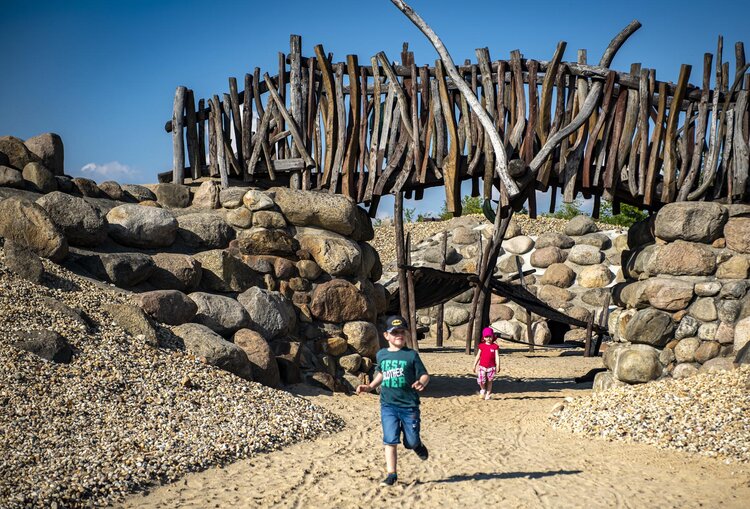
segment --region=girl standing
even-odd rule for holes
[[[485,327],[482,332],[482,342],[478,345],[478,349],[474,364],[474,370],[477,375],[477,381],[480,387],[480,396],[487,400],[491,400],[492,382],[495,375],[499,369],[499,347],[495,342],[496,340],[494,330],[489,327]]]

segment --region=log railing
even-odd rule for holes
[[[479,180],[485,180],[485,198],[501,183],[493,170],[493,151],[486,131],[438,59],[433,66],[417,66],[405,43],[397,66],[381,51],[366,64],[353,55],[338,63],[318,45],[312,58],[301,56],[301,37],[292,35],[289,55],[279,54],[279,67],[273,77],[257,68],[245,77],[241,91],[235,78],[229,78],[229,93],[199,100],[197,109],[192,90],[178,86],[171,120],[165,126],[172,133],[174,151],[172,181],[220,176],[223,187],[231,180],[262,181],[304,189],[322,189],[346,195],[369,206],[374,216],[380,195],[402,191],[419,199],[426,187],[445,186],[447,209],[460,214],[460,182],[471,178],[473,194],[480,193]],[[531,215],[536,214],[534,192],[561,188],[564,201],[573,201],[578,193],[595,197],[595,216],[601,197],[652,209],[678,200],[719,200],[730,202],[748,202],[750,77],[742,43],[736,43],[733,73],[722,59],[722,37],[715,55],[705,54],[701,86],[690,85],[691,65],[682,65],[676,84],[656,80],[656,71],[634,63],[627,73],[587,64],[586,50],[579,51],[576,63],[563,61],[565,42],[559,44],[550,62],[527,59],[514,50],[508,60],[492,60],[487,48],[477,50],[477,64],[467,61],[456,69],[487,110],[508,154],[510,176],[520,183],[531,179],[535,185],[521,185]],[[584,107],[588,91],[596,86],[603,90],[586,122],[566,136],[561,132]],[[539,149],[558,132],[559,141],[549,153]]]

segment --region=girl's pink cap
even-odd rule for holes
[[[490,336],[494,338],[495,337],[495,333],[493,329],[489,327],[487,327],[483,329],[482,333],[482,337],[490,337]]]

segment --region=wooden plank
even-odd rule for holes
[[[657,116],[655,123],[654,131],[651,143],[651,149],[648,168],[646,177],[643,202],[645,206],[654,204],[654,198],[656,183],[656,176],[661,165],[660,156],[660,151],[665,114],[666,102],[666,85],[662,82],[659,86],[659,98]]]
[[[314,49],[317,60],[317,65],[320,70],[323,81],[323,89],[326,99],[326,108],[322,113],[325,119],[325,134],[324,138],[325,150],[325,161],[323,165],[323,175],[318,181],[318,189],[327,184],[331,175],[337,139],[335,130],[336,122],[336,104],[331,63],[326,56],[322,45],[316,45]]]
[[[368,180],[364,198],[365,201],[369,201],[372,197],[374,187],[380,168],[378,162],[378,144],[381,127],[381,101],[380,97],[381,93],[381,82],[376,58],[372,56],[371,61],[373,72],[374,85],[373,104],[373,128],[370,140],[368,174]]]
[[[545,72],[542,87],[539,120],[536,127],[540,141],[543,145],[548,137],[551,125],[551,109],[553,90],[558,73],[559,66],[567,44],[565,41],[560,41],[557,45],[556,49],[549,66]]]
[[[610,201],[614,198],[614,193],[620,177],[617,166],[618,160],[618,148],[624,127],[628,96],[627,93],[621,92],[616,102],[614,116],[613,130],[606,157],[606,164],[603,183],[604,197]]]
[[[732,192],[730,196],[741,200],[746,199],[747,195],[746,191],[747,187],[748,175],[750,163],[750,152],[747,140],[747,128],[744,124],[743,120],[748,110],[748,90],[743,90],[739,92],[737,100],[734,107],[735,129],[734,134],[734,150],[733,165]]]
[[[233,170],[233,173],[238,176],[242,176],[242,171],[235,159],[232,146],[232,134],[233,130],[232,123],[232,111],[230,95],[225,93],[223,96],[223,100],[220,106],[222,110],[222,118],[224,130],[222,140],[225,146],[224,151],[225,162],[228,170]]]
[[[432,137],[434,120],[432,110],[430,107],[430,80],[427,66],[420,67],[420,91],[421,95],[420,108],[420,114],[422,127],[420,130],[420,139],[423,149],[421,153],[422,160],[420,162],[418,168],[418,179],[419,183],[424,184],[426,180],[426,172],[430,156],[430,145]]]
[[[437,328],[436,339],[436,347],[442,347],[444,338],[443,336],[444,318],[444,304],[439,304],[437,312],[437,319],[436,324]],[[442,253],[440,265],[440,270],[445,272],[447,253],[447,231],[444,230],[441,237],[441,253]]]
[[[545,139],[545,143],[550,136],[558,131],[565,118],[565,97],[566,95],[565,82],[567,71],[567,66],[563,63],[558,70],[558,74],[555,80],[556,96],[555,112],[553,121],[548,134]],[[554,153],[552,157],[548,157],[540,169],[538,179],[544,189],[548,187],[554,166]],[[553,207],[550,213],[555,212]],[[555,197],[553,193],[552,201]],[[551,207],[554,205],[551,203]]]
[[[409,135],[410,139],[414,138],[408,104],[405,93],[401,86],[395,73],[385,53],[381,51],[377,55],[380,62],[386,75],[393,85],[400,108],[402,116],[404,119],[403,125]]]
[[[529,60],[528,63],[529,86],[528,84],[529,95],[528,102],[529,106],[528,108],[529,114],[526,129],[520,151],[520,158],[528,165],[533,158],[534,153],[535,135],[537,124],[538,111],[537,90],[537,80],[538,62],[534,60]]]
[[[592,158],[595,147],[600,134],[610,114],[612,100],[614,89],[615,73],[611,72],[608,76],[605,85],[602,100],[601,112],[598,117],[597,122],[589,136],[588,142],[585,148],[582,171],[582,187],[585,189],[590,189],[592,184],[591,165]]]
[[[357,196],[356,201],[359,203],[363,201],[365,192],[366,182],[365,167],[369,157],[367,146],[368,119],[373,107],[373,101],[368,99],[368,94],[364,92],[367,88],[367,76],[364,67],[360,69],[360,84],[362,92],[361,95],[361,103],[362,111],[359,128],[360,135],[359,142],[359,148],[357,184]]]
[[[433,146],[433,158],[438,168],[442,168],[446,145],[445,136],[445,121],[441,108],[439,86],[437,81],[433,80],[430,84],[431,88],[430,98],[431,102],[431,106],[433,113],[433,118],[435,122],[435,131],[434,129],[435,140]],[[436,63],[440,62],[439,59]]]
[[[672,108],[669,113],[665,135],[663,178],[663,182],[661,200],[664,203],[669,203],[673,201],[676,195],[676,179],[677,159],[676,132],[680,113],[679,108]],[[681,104],[691,72],[692,66],[683,64],[680,69],[677,89],[673,99],[673,104]]]
[[[417,68],[414,62],[413,53],[410,53],[411,73],[411,82],[409,85],[409,89],[411,112],[411,123],[413,130],[413,134],[412,138],[413,148],[414,167],[419,168],[421,164],[420,124],[418,104],[417,73]]]
[[[319,174],[322,163],[318,154],[319,148],[318,138],[315,133],[319,130],[318,120],[319,96],[322,83],[315,79],[316,75],[315,70],[316,60],[308,59],[307,99],[306,103],[307,111],[307,119],[306,123],[307,133],[306,137],[307,141],[306,146],[311,156],[315,148],[315,172]],[[303,190],[310,190],[312,186],[312,169],[306,167],[302,172],[302,186]]]
[[[199,171],[207,163],[206,152],[206,135],[205,120],[198,120],[198,135]],[[200,99],[198,103],[198,107],[199,111],[204,109],[205,105],[204,99]]]
[[[237,154],[237,159],[239,167],[239,174],[244,175],[246,171],[244,164],[243,147],[243,140],[242,117],[240,111],[240,105],[237,81],[234,77],[229,77],[230,101],[230,105],[233,123],[234,138]]]
[[[354,178],[356,170],[356,165],[359,154],[359,133],[361,110],[361,102],[359,82],[359,67],[356,55],[347,55],[347,65],[349,72],[349,80],[351,93],[349,95],[349,118],[347,134],[348,138],[342,168],[342,188],[341,193],[348,197],[356,198],[356,193],[354,185]]]
[[[477,114],[472,109],[471,114],[471,122],[473,130],[473,138],[477,144],[474,148],[473,155],[470,159],[467,171],[469,175],[477,176],[479,172],[478,171],[479,163],[483,154],[484,136],[484,132],[479,121]],[[477,96],[478,84],[478,66],[473,64],[470,68],[470,78],[471,82],[470,87],[474,95]]]
[[[586,122],[567,138],[574,143],[570,151],[566,156],[566,162],[563,177],[563,201],[566,203],[571,203],[575,200],[576,190],[576,183],[579,172],[579,169],[584,153],[590,123]],[[575,116],[582,106],[588,93],[588,82],[582,78],[578,78],[575,83],[575,96],[573,107],[573,116]],[[585,50],[578,50],[578,59],[579,63],[586,63],[587,54]]]
[[[631,89],[627,89],[627,105],[625,113],[625,121],[619,143],[617,153],[618,160],[615,170],[618,174],[622,175],[625,171],[625,167],[629,160],[631,148],[638,148],[633,146],[635,142],[637,145],[638,140],[633,141],[638,119],[638,109],[640,103],[637,90]],[[626,176],[628,188],[632,196],[636,196],[638,187],[636,171],[628,164]],[[641,67],[641,63],[635,63],[631,65],[630,74],[640,74]],[[620,88],[620,93],[624,93],[624,89]]]
[[[247,72],[244,77],[244,91],[243,100],[242,123],[241,141],[242,149],[242,154],[244,158],[243,164],[243,168],[246,176],[248,176],[248,165],[252,150],[252,134],[253,112],[253,77]]]
[[[336,149],[331,175],[330,184],[327,190],[331,193],[337,193],[338,182],[341,173],[346,147],[347,126],[346,125],[346,114],[343,91],[343,72],[344,68],[342,64],[336,64],[334,74],[336,109],[337,114],[336,129],[337,134]]]
[[[227,161],[225,155],[224,131],[222,127],[221,113],[220,115],[221,108],[218,96],[214,95],[212,99],[212,109],[216,112],[213,116],[214,124],[214,130],[216,137],[216,157],[219,171],[221,186],[223,188],[229,188]]]
[[[525,93],[523,83],[523,74],[521,66],[521,55],[519,50],[513,50],[511,53],[511,62],[510,62],[513,85],[512,91],[515,103],[514,123],[509,137],[508,144],[512,150],[507,150],[509,158],[512,152],[520,147],[521,139],[525,130],[526,122],[526,108]]]
[[[209,145],[209,176],[214,177],[220,176],[219,175],[217,149],[217,142],[216,144],[217,134],[215,128],[216,122],[214,118],[217,114],[217,110],[212,107],[209,111],[208,125]],[[211,104],[211,98],[207,101]]]
[[[447,156],[443,161],[443,177],[445,185],[446,201],[446,209],[458,217],[461,213],[460,178],[458,174],[457,136],[456,127],[452,103],[449,100],[441,65],[440,67],[436,61],[436,80],[438,83],[440,99],[443,114],[447,125],[450,142]]]
[[[493,122],[496,114],[495,87],[492,80],[489,51],[487,47],[475,49],[482,81],[482,104],[488,115]],[[494,152],[490,142],[489,133],[483,129],[484,137],[484,150],[483,195],[485,200],[491,199],[492,195],[494,175],[495,171]]]
[[[651,108],[651,95],[648,87],[650,71],[644,68],[641,72],[639,86],[639,109],[638,128],[640,139],[640,157],[638,163],[638,196],[643,196],[645,192],[645,184],[646,180],[648,156],[649,128],[649,112]]]
[[[184,111],[187,88],[183,86],[179,86],[176,90],[173,106],[173,116],[172,120],[174,127],[172,134],[173,144],[173,182],[181,185],[184,181],[184,163],[185,159],[184,134],[183,130],[184,122]]]
[[[194,180],[200,178],[200,169],[202,164],[199,153],[199,145],[196,121],[195,102],[193,90],[188,89],[186,93],[186,127],[187,149],[191,176]]]
[[[303,77],[301,59],[301,36],[297,35],[290,35],[289,70],[289,110],[291,117],[294,121],[299,132],[300,141],[303,148],[307,153],[307,144],[305,120],[306,120],[303,108],[303,104],[305,97],[303,89]],[[300,174],[295,174],[291,176],[290,186],[294,189],[302,189],[302,178]],[[291,147],[290,154],[292,158],[298,157],[302,154],[299,149],[298,143],[293,143]],[[310,166],[314,166],[313,162]]]

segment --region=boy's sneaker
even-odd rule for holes
[[[422,443],[421,444],[413,449],[417,456],[422,460],[427,460],[429,456],[429,454],[428,450],[425,445]]]
[[[382,482],[381,480],[380,486],[392,486],[396,484],[397,482],[397,474],[395,473],[391,473],[387,475],[387,476]]]

